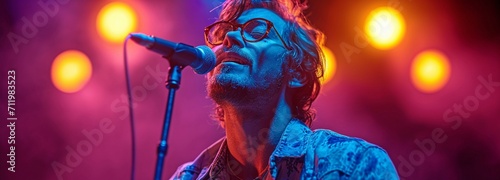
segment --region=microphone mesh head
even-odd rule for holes
[[[198,74],[205,74],[214,69],[216,62],[216,58],[215,53],[207,46],[203,45],[201,46],[197,46],[196,48],[201,51],[202,55],[200,60],[202,61],[198,67],[193,67],[194,71]]]

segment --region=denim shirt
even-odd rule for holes
[[[264,175],[261,179],[369,179],[398,179],[397,173],[393,164],[385,151],[381,148],[358,138],[349,137],[327,130],[322,129],[313,131],[298,119],[292,119],[285,129],[279,142],[271,156],[269,162],[269,172]],[[226,143],[226,138],[224,137],[206,149],[192,162],[181,165],[171,178],[175,180],[214,179],[231,179],[226,164],[226,159],[229,152]]]

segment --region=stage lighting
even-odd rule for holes
[[[417,89],[423,92],[428,93],[432,93],[442,89],[447,82],[449,78],[450,72],[450,66],[447,57],[442,53],[436,50],[427,50],[417,55],[414,60],[411,67],[411,78],[413,83]]]
[[[324,84],[328,83],[334,76],[336,71],[336,62],[334,54],[326,46],[322,46],[321,49],[325,57],[325,62],[324,60],[325,65],[324,66],[324,75],[322,80],[321,83]]]
[[[128,5],[124,3],[120,2],[112,2],[103,7],[100,11],[97,17],[97,29],[100,35],[106,40],[113,43],[119,43],[123,42],[126,36],[131,32],[135,31],[137,24],[137,19],[136,14],[132,8]]]
[[[397,45],[401,40],[405,33],[405,22],[402,15],[396,9],[389,7],[381,7],[372,11],[367,17],[364,30],[368,37],[372,46],[376,48],[381,50],[385,50],[390,49]]]
[[[68,50],[58,55],[55,59],[52,64],[51,71],[51,78],[53,83],[56,88],[63,92],[68,93],[73,93],[79,91],[87,83],[91,76],[92,72],[92,68],[91,63],[88,57],[83,53],[79,51],[73,50]]]

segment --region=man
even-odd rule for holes
[[[315,114],[310,108],[311,104],[316,98],[320,89],[320,79],[323,73],[322,64],[323,57],[320,48],[323,38],[322,33],[316,30],[308,24],[302,12],[306,7],[305,3],[293,2],[289,0],[229,0],[223,4],[220,20],[205,29],[206,43],[212,47],[216,54],[217,64],[214,70],[207,75],[208,81],[207,88],[209,95],[217,105],[215,114],[225,129],[226,136],[202,152],[193,162],[182,165],[171,179],[351,179],[397,179],[397,173],[386,152],[379,147],[360,139],[347,137],[328,130],[311,131],[309,126]]]

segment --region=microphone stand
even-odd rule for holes
[[[175,94],[176,90],[180,88],[181,72],[184,67],[186,67],[171,62],[170,67],[168,72],[168,76],[166,84],[166,88],[167,88],[169,92],[167,101],[163,127],[162,129],[161,138],[157,151],[158,156],[157,157],[155,175],[155,180],[161,180],[161,178],[164,162],[165,157],[168,151],[168,145],[167,143],[169,131],[172,116]]]

